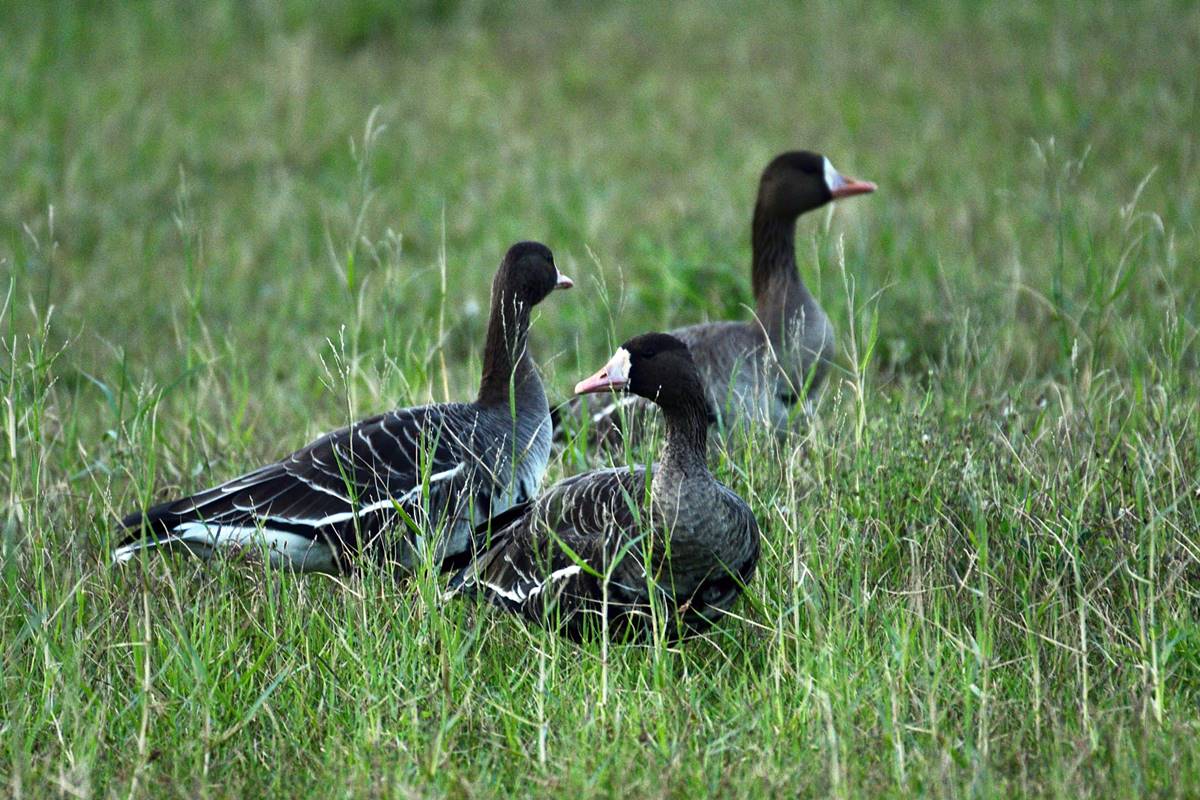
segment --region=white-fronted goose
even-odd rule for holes
[[[762,173],[752,224],[752,287],[756,305],[754,319],[742,322],[720,321],[697,324],[670,332],[689,346],[721,421],[727,427],[739,420],[779,427],[787,423],[792,406],[802,400],[807,404],[822,384],[834,352],[834,332],[823,309],[801,279],[795,257],[795,229],[798,216],[838,199],[876,191],[873,183],[846,178],[821,154],[795,150],[775,157]],[[632,397],[602,404],[590,403],[589,439],[610,444],[620,435],[623,426],[633,433],[645,420],[649,409],[643,399]],[[582,421],[582,403],[576,398],[556,410],[556,419]]]
[[[661,600],[668,638],[700,632],[730,607],[752,576],[759,554],[759,529],[752,511],[739,496],[715,479],[706,466],[706,440],[710,412],[702,379],[685,344],[671,335],[651,333],[628,340],[599,372],[575,386],[577,394],[623,389],[660,406],[666,421],[666,441],[660,462],[649,468],[611,468],[582,473],[557,483],[525,508],[516,507],[492,521],[493,545],[451,581],[446,598],[461,592],[484,594],[493,604],[575,637],[607,626],[610,635],[641,634],[651,629],[650,605],[654,596]]]
[[[553,291],[573,284],[555,268],[551,251],[541,243],[523,242],[509,249],[495,276],[479,394],[475,402],[438,404],[389,411],[328,434],[284,459],[207,490],[133,514],[123,520],[131,535],[114,552],[115,561],[124,562],[149,547],[183,547],[205,558],[225,547],[265,544],[272,562],[310,571],[342,571],[362,552],[409,569],[432,546],[435,563],[469,552],[471,533],[480,521],[535,496],[545,473],[550,452],[551,430],[547,399],[526,343],[532,308]],[[421,530],[414,533],[405,517]]]

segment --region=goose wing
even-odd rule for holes
[[[469,455],[478,419],[469,407],[461,405],[435,405],[394,411],[368,418],[322,437],[284,459],[191,496],[130,515],[122,523],[128,528],[150,527],[158,543],[177,541],[212,546],[226,540],[240,542],[246,530],[278,535],[292,544],[321,543],[338,552],[365,545],[398,520],[398,507],[419,523],[438,523],[423,512],[445,513],[469,485],[474,465]],[[137,547],[149,544],[138,531],[115,554],[119,561],[129,557]]]
[[[451,581],[445,598],[461,593],[484,595],[492,604],[578,638],[588,629],[597,630],[606,616],[610,634],[649,629],[651,583],[647,579],[640,533],[649,529],[643,508],[650,478],[645,470],[612,469],[587,473],[558,483],[533,504],[506,512],[495,520],[492,546]],[[723,485],[713,515],[722,519],[723,536],[718,549],[727,556],[717,558],[706,575],[688,577],[688,596],[674,599],[678,614],[668,634],[673,637],[702,632],[732,606],[753,577],[760,552],[759,530],[755,515],[742,499]],[[674,581],[670,572],[657,574],[658,583]]]
[[[718,484],[723,523],[719,542],[714,543],[722,554],[716,557],[710,569],[701,579],[695,582],[695,588],[687,598],[682,598],[678,609],[683,629],[694,634],[703,631],[730,609],[752,579],[760,554],[760,532],[756,517],[747,503],[737,494],[722,484]]]
[[[579,612],[608,606],[612,611],[634,605],[646,591],[645,585],[622,579],[629,574],[644,574],[636,547],[649,485],[649,473],[643,469],[615,468],[588,472],[558,482],[527,508],[504,513],[492,531],[492,546],[451,581],[446,597],[462,593],[482,593],[494,604],[544,623],[552,609],[574,629],[579,623],[573,619]]]

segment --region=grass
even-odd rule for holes
[[[507,795],[606,796],[1194,796],[1200,792],[1200,532],[1197,354],[1200,12],[1190,2],[833,4],[716,6],[349,2],[293,3],[14,4],[0,14],[0,251],[3,335],[0,776],[7,796]],[[237,562],[204,567],[176,557],[114,571],[106,558],[122,511],[238,473],[372,410],[473,393],[490,276],[507,244],[522,237],[547,241],[578,288],[546,302],[533,335],[548,388],[557,397],[634,332],[748,313],[748,222],[757,172],[776,151],[812,147],[882,190],[801,222],[800,261],[840,333],[840,359],[813,425],[778,443],[763,434],[730,443],[713,468],[753,505],[765,533],[764,561],[740,613],[703,640],[672,647],[578,646],[462,604],[440,607],[434,575],[399,583],[374,572],[344,580],[292,576]],[[596,462],[572,451],[551,468],[550,480]]]

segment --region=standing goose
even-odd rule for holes
[[[430,546],[435,564],[468,552],[475,523],[536,495],[544,475],[550,453],[551,429],[547,400],[526,343],[532,308],[557,288],[570,288],[573,283],[556,269],[551,251],[540,243],[524,242],[510,247],[495,276],[479,394],[475,402],[435,404],[389,411],[328,434],[287,457],[208,490],[127,516],[122,522],[131,534],[113,553],[116,562],[126,562],[145,547],[182,547],[206,558],[222,547],[264,543],[272,563],[307,571],[344,571],[361,550],[410,570]],[[425,534],[441,531],[431,539],[408,528],[406,516]]]
[[[601,629],[606,615],[610,634],[646,633],[651,627],[650,600],[655,593],[667,611],[665,632],[670,638],[702,631],[730,607],[752,576],[759,556],[759,529],[752,511],[740,497],[715,479],[706,466],[706,440],[710,413],[701,376],[685,344],[673,336],[652,332],[627,341],[598,373],[576,385],[577,394],[623,389],[661,407],[666,421],[666,439],[661,461],[652,467],[598,469],[560,481],[523,509],[515,507],[492,521],[493,545],[451,581],[446,598],[462,592],[484,594],[493,604],[579,638],[586,630]]]
[[[726,427],[739,420],[781,427],[787,424],[791,408],[802,399],[807,407],[822,383],[834,354],[834,332],[822,308],[801,279],[795,257],[795,230],[798,217],[837,199],[876,191],[873,183],[846,178],[822,155],[801,150],[778,155],[762,173],[752,224],[752,282],[756,318],[745,322],[721,321],[698,324],[670,331],[690,348],[704,380],[708,395]],[[632,432],[646,422],[647,402],[634,396],[591,409],[588,437],[610,445],[620,436],[623,423]],[[567,404],[572,407],[582,405],[577,397]],[[582,408],[566,416],[582,417]]]

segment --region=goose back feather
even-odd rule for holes
[[[549,250],[538,243],[520,243],[509,250],[496,277],[480,395],[476,402],[437,404],[395,410],[366,419],[323,436],[290,456],[204,491],[128,515],[122,522],[130,534],[112,555],[123,563],[147,548],[184,548],[204,558],[231,546],[265,545],[270,561],[307,571],[343,572],[362,551],[401,568],[412,569],[425,557],[438,564],[470,550],[476,523],[536,495],[544,475],[551,447],[551,427],[545,394],[527,349],[529,309],[556,288],[571,284],[558,273]]]
[[[689,346],[704,379],[708,398],[716,409],[723,430],[739,424],[764,425],[778,430],[786,426],[799,403],[807,413],[824,380],[835,353],[835,333],[826,313],[800,277],[795,257],[795,226],[798,217],[835,199],[874,191],[874,184],[843,178],[823,155],[800,151],[781,154],[768,165],[762,175],[752,223],[752,283],[755,300],[755,317],[747,321],[716,321],[696,324],[670,331]],[[651,414],[644,398],[629,398],[597,404],[576,397],[555,409],[555,425],[569,421],[577,427],[586,423],[589,440],[611,447],[625,437],[638,439]]]
[[[591,471],[560,481],[534,502],[494,522],[491,547],[452,580],[446,596],[479,592],[495,605],[576,638],[601,629],[614,636],[645,634],[654,628],[654,604],[665,611],[666,634],[673,638],[702,631],[729,609],[753,575],[759,552],[759,530],[755,516],[743,500],[713,477],[703,462],[708,410],[698,372],[687,357],[692,396],[679,405],[649,389],[638,394],[657,398],[667,412],[667,440],[662,460],[648,468],[610,468]],[[647,337],[638,337],[621,348],[634,354],[631,372],[636,373]],[[688,351],[678,339],[652,334],[670,342],[657,354]]]

